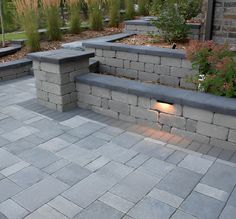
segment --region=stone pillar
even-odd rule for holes
[[[84,74],[89,73],[89,58],[94,57],[94,53],[90,52],[79,51],[63,49],[48,51],[44,52],[32,53],[27,56],[33,60],[33,69],[35,78],[37,99],[38,99],[39,103],[47,107],[61,112],[71,110],[77,106],[77,95],[76,88],[75,77]]]

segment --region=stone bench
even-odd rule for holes
[[[50,51],[33,53],[29,54],[28,57],[33,60],[33,69],[35,77],[36,89],[37,97],[39,102],[49,108],[59,111],[66,111],[75,108],[77,105],[77,98],[76,87],[74,77],[79,75],[89,73],[89,58],[93,57],[94,53],[90,52],[69,50],[65,49],[59,49]]]

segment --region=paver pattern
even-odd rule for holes
[[[66,113],[55,112],[42,107],[35,102],[34,78],[28,77],[27,78],[0,84],[0,218],[18,219],[22,218],[33,219],[64,219],[68,218],[83,219],[152,219],[156,218],[167,219],[234,219],[236,214],[236,164],[216,158],[222,153],[215,147],[207,146],[211,156],[193,151],[185,148],[200,148],[204,146],[190,142],[185,139],[149,128],[119,121],[84,110],[79,109]]]

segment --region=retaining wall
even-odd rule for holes
[[[234,99],[227,98],[201,93],[172,88],[159,85],[154,85],[132,81],[111,76],[92,74],[88,74],[83,76],[77,77],[77,82],[76,87],[78,94],[78,106],[84,108],[90,109],[98,113],[118,119],[126,121],[149,125],[171,133],[183,136],[192,140],[220,147],[226,149],[236,149],[236,103]]]
[[[0,81],[7,80],[15,79],[26,75],[32,74],[31,67],[32,69],[32,61],[31,61],[27,59],[20,59],[22,60],[18,60],[5,63],[1,64],[0,65]]]
[[[191,63],[186,59],[184,51],[180,50],[167,49],[155,47],[139,46],[135,46],[116,43],[102,42],[87,42],[82,44],[87,50],[95,53],[95,59],[99,61],[100,72],[111,74],[117,76],[127,77],[131,79],[138,80],[144,82],[159,83],[164,85],[168,85],[176,87],[180,87],[188,89],[195,89],[195,85],[188,82],[188,78],[194,75],[196,73],[192,69]]]
[[[159,33],[160,31],[159,29],[154,26],[150,20],[141,19],[139,20],[133,20],[125,21],[125,32],[133,32],[141,34],[146,33],[152,32],[153,33]],[[191,39],[200,40],[202,37],[202,25],[200,24],[194,23],[192,24],[188,24],[189,28],[190,28],[189,33],[189,38]]]

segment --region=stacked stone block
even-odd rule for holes
[[[130,21],[126,21],[125,24],[125,32],[133,32],[137,34],[146,34],[151,32],[152,33],[158,33],[161,31],[153,25],[151,21],[145,20],[132,20]],[[188,38],[189,37],[190,39],[199,40],[202,38],[202,31],[201,24],[188,24],[190,28],[189,34]]]
[[[77,81],[78,101],[78,106],[83,108],[90,109],[98,113],[125,121],[141,124],[144,124],[162,130],[168,131],[174,134],[180,135],[195,141],[220,147],[225,149],[232,150],[236,148],[236,117],[228,115],[216,113],[210,111],[177,104],[166,104],[150,98],[126,93],[81,83]]]
[[[26,59],[22,59],[22,60],[13,61],[1,64],[0,65],[0,81],[15,79],[17,78],[31,74],[32,63],[30,60]]]
[[[89,57],[93,57],[93,53],[72,51],[64,50],[62,49],[49,52],[41,53],[37,53],[29,55],[33,60],[33,67],[36,83],[36,92],[38,100],[41,104],[51,109],[59,111],[66,111],[75,108],[77,105],[77,97],[75,81],[75,77],[79,75],[89,73]]]
[[[117,49],[110,50],[105,48],[87,48],[91,51],[95,52],[95,57],[99,62],[100,72],[114,75],[120,77],[126,77],[131,79],[138,80],[143,82],[156,83],[160,83],[160,84],[189,89],[194,89],[196,88],[194,84],[189,82],[189,78],[193,76],[196,72],[192,68],[191,63],[185,58],[183,53],[181,57],[165,57],[163,53],[160,53],[160,55],[154,55],[142,54],[137,51],[123,51],[121,50],[125,47],[123,45],[120,50],[116,45]],[[170,50],[169,53],[173,53],[176,51]],[[114,43],[110,43],[110,44],[118,45]]]

